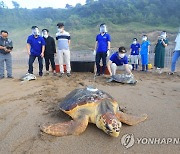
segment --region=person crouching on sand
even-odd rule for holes
[[[128,62],[128,57],[126,55],[126,51],[125,47],[121,47],[120,46],[119,51],[115,52],[110,58],[107,65],[108,70],[110,74],[110,76],[115,75],[117,70],[125,70],[128,74],[133,75],[131,71],[132,69],[132,65],[129,65]]]

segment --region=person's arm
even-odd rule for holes
[[[69,39],[68,42],[69,47],[71,42]]]
[[[28,42],[26,46],[28,55],[30,55],[30,50],[31,46]]]
[[[42,48],[41,57],[44,57],[45,45],[43,45]]]
[[[130,69],[129,68],[129,64],[123,64],[125,65],[125,69],[128,74],[133,75]]]
[[[108,42],[108,50],[110,50],[111,46],[111,42],[109,40]]]
[[[56,46],[54,38],[52,38],[52,44],[54,53],[56,53]]]
[[[110,59],[107,64],[107,67],[110,74],[111,77],[112,75],[111,66],[112,62]]]
[[[164,47],[167,47],[168,45],[168,43],[167,45],[163,39],[162,42],[162,43]]]
[[[96,41],[95,44],[94,50],[96,51],[97,47],[98,41]]]

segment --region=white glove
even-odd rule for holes
[[[59,32],[57,32],[56,35],[56,37],[59,36]]]
[[[94,57],[96,54],[96,50],[94,50],[93,53]]]
[[[110,55],[110,50],[108,50],[107,53],[107,57],[111,56]]]

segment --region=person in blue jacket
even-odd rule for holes
[[[148,56],[149,52],[150,42],[148,39],[147,35],[143,35],[142,40],[140,53],[141,57],[142,69],[142,71],[148,71]]]
[[[39,28],[36,26],[32,26],[32,35],[29,36],[27,40],[27,50],[29,57],[29,66],[28,73],[33,74],[33,64],[36,58],[38,58],[39,68],[39,76],[42,76],[43,74],[43,61],[45,46],[45,40],[40,35]]]

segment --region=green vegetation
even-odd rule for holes
[[[97,1],[91,0],[86,0],[87,5],[83,5],[78,4],[74,7],[67,5],[67,9],[40,8],[36,9],[29,9],[21,8],[17,2],[13,1],[14,9],[10,9],[6,8],[4,3],[0,2],[0,29],[5,29],[10,32],[10,36],[14,42],[15,49],[23,49],[26,43],[26,38],[31,32],[31,26],[36,25],[42,28],[47,28],[50,30],[50,34],[55,37],[56,30],[56,26],[57,22],[64,22],[67,30],[71,33],[72,39],[72,46],[73,50],[88,49],[86,50],[94,48],[95,37],[98,32],[99,28],[99,24],[106,23],[109,31],[112,37],[112,46],[116,48],[120,45],[124,45],[128,47],[133,37],[137,37],[140,39],[142,34],[149,33],[154,31],[167,30],[168,32],[173,34],[176,33],[179,26],[180,20],[180,10],[179,8],[180,4],[180,0],[101,0]]]

